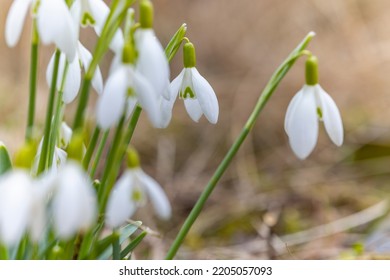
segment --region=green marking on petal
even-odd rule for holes
[[[84,12],[81,22],[82,26],[94,25],[97,22],[94,19],[92,15],[86,12],[85,14]]]
[[[135,97],[136,95],[134,89],[130,87],[129,89],[128,87],[127,93],[127,97]]]
[[[37,15],[39,8],[40,4],[40,0],[39,0],[35,2],[32,8],[32,13],[35,17]]]
[[[135,202],[141,202],[143,197],[143,193],[139,190],[137,189],[133,191],[132,194],[132,195],[131,199]]]
[[[181,91],[180,94],[180,98],[185,99],[189,98],[191,99],[195,99],[195,95],[193,91],[190,87],[186,87],[184,93]]]
[[[320,120],[322,120],[323,116],[323,115],[322,111],[320,107],[317,107],[317,114]]]

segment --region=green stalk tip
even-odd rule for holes
[[[142,0],[140,3],[140,22],[141,28],[152,28],[153,26],[153,18],[154,10],[152,2],[148,0]]]
[[[306,61],[306,69],[305,73],[306,77],[306,84],[312,86],[318,84],[319,77],[318,70],[318,60],[316,56],[312,55],[308,57],[308,58]]]
[[[188,42],[184,45],[183,50],[183,57],[184,67],[187,68],[191,68],[196,66],[196,54],[194,45],[190,42]]]

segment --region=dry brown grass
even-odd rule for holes
[[[312,29],[318,34],[308,48],[320,58],[320,83],[334,98],[342,113],[345,127],[345,143],[340,150],[332,145],[322,129],[317,149],[304,163],[296,159],[290,150],[283,128],[283,119],[288,102],[304,82],[302,60],[292,69],[273,96],[254,129],[209,201],[179,254],[179,258],[209,258],[230,259],[283,258],[292,259],[358,257],[351,248],[354,243],[365,241],[370,229],[370,224],[291,247],[287,244],[285,252],[276,253],[269,241],[271,236],[282,236],[332,222],[360,211],[388,197],[390,126],[389,94],[390,82],[390,35],[388,31],[390,4],[387,0],[308,1],[254,0],[231,1],[223,0],[156,0],[156,32],[165,44],[173,32],[185,21],[188,25],[188,36],[197,46],[198,70],[210,81],[218,95],[221,110],[219,123],[214,127],[202,119],[199,124],[192,123],[179,102],[175,108],[173,122],[167,130],[154,130],[143,117],[133,142],[141,152],[144,168],[161,182],[168,191],[174,213],[174,219],[166,224],[156,221],[148,211],[139,211],[134,219],[141,219],[150,227],[164,233],[164,239],[149,237],[143,249],[136,253],[137,258],[162,258],[184,219],[248,116],[261,90],[277,66],[300,40]],[[23,41],[14,49],[5,48],[3,32],[0,32],[0,120],[0,139],[14,150],[22,143],[27,101],[28,49],[29,31],[25,28]],[[41,75],[39,106],[39,123],[43,120],[44,99],[48,91]],[[4,29],[4,21],[11,0],[6,0],[0,11],[0,30]],[[182,68],[180,55],[172,62],[172,78]],[[259,251],[248,250],[248,246],[257,242],[266,242],[266,250]],[[40,63],[44,69],[50,53],[46,47],[46,53],[41,56]]]

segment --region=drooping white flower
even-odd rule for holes
[[[310,57],[306,64],[306,69],[309,79],[300,91],[292,99],[288,107],[285,118],[285,130],[289,138],[291,148],[298,158],[305,159],[313,150],[317,142],[319,126],[319,121],[323,121],[326,130],[330,138],[335,145],[341,146],[343,142],[343,125],[340,113],[335,103],[328,93],[326,93],[318,83],[317,60],[315,57]],[[309,78],[313,76],[315,78]]]
[[[97,110],[96,115],[98,125],[103,129],[107,129],[117,124],[124,112],[129,116],[134,107],[137,102],[144,108],[147,113],[149,118],[153,125],[159,126],[160,120],[160,114],[158,105],[158,101],[149,82],[141,74],[137,72],[131,64],[126,64],[122,63],[109,77],[107,81],[102,95],[97,102]]]
[[[13,47],[18,43],[26,15],[31,7],[34,18],[36,16],[38,32],[42,42],[45,44],[49,44],[54,43],[61,51],[65,53],[69,61],[73,61],[75,57],[76,51],[77,35],[70,12],[64,0],[14,0],[9,11],[6,22],[5,35],[8,46]]]
[[[148,175],[139,167],[127,169],[115,185],[109,198],[106,210],[106,224],[110,227],[114,228],[119,226],[126,222],[134,213],[138,207],[143,206],[148,198],[150,199],[156,214],[162,219],[168,219],[171,215],[171,207],[168,198],[160,185],[152,178]]]
[[[84,172],[81,166],[74,162],[70,161],[60,169],[55,184],[53,202],[52,206],[54,225],[55,230],[59,237],[64,239],[68,239],[78,232],[87,230],[91,226],[95,219],[96,215],[96,208],[97,204],[96,199],[96,195],[91,182],[88,177]]]
[[[21,170],[13,170],[3,175],[0,179],[0,240],[8,246],[12,246],[17,245],[25,232],[29,223],[31,204],[32,206],[32,183],[31,179],[27,173]]]
[[[77,52],[74,60],[68,64],[68,68],[66,70],[66,56],[62,53],[60,57],[57,80],[57,90],[60,90],[63,83],[63,96],[62,96],[64,103],[69,104],[76,98],[78,93],[80,89],[81,81],[81,71],[83,67],[86,72],[92,60],[92,56],[90,52],[79,42],[78,43]],[[101,94],[103,87],[103,80],[101,72],[99,66],[95,72],[92,81],[92,86],[98,94]],[[54,65],[54,61],[55,55],[53,55],[48,65],[46,73],[46,82],[50,87],[53,74]],[[62,80],[65,78],[65,81]]]
[[[135,34],[135,39],[136,45],[138,52],[138,59],[136,64],[136,68],[139,73],[143,75],[150,83],[153,87],[156,97],[163,96],[167,99],[170,98],[168,89],[169,85],[170,72],[169,67],[168,61],[165,54],[164,50],[161,44],[158,40],[152,28],[139,28]]]
[[[56,145],[54,148],[53,158],[51,166],[51,169],[55,172],[58,168],[66,163],[67,158],[67,154],[64,149],[61,148]],[[32,170],[32,173],[35,174],[37,173],[40,159],[41,155],[43,142],[43,138],[42,138],[38,147],[36,155],[34,159]],[[59,143],[63,142],[63,144],[65,140],[60,136]]]
[[[196,68],[195,49],[192,43],[186,43],[183,48],[184,60],[184,65],[185,67],[177,77],[170,83],[170,92],[171,96],[169,100],[162,100],[162,106],[166,109],[162,109],[163,115],[164,113],[165,125],[168,125],[171,117],[171,111],[174,103],[178,95],[182,99],[184,100],[185,107],[192,120],[198,122],[203,113],[210,123],[214,124],[218,122],[219,108],[218,101],[215,92],[207,80],[203,77],[200,74]]]
[[[83,27],[92,26],[99,37],[103,29],[106,19],[110,12],[109,8],[104,1],[100,0],[75,0],[71,8],[72,15],[78,26],[80,25]],[[118,29],[113,38],[110,44],[110,48],[113,52],[117,53],[123,45],[123,35],[120,29]]]

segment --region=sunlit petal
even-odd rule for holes
[[[206,79],[200,75],[196,68],[191,68],[193,83],[195,94],[199,102],[200,107],[201,107],[204,114],[210,123],[215,124],[218,120],[219,110],[219,106],[217,98],[215,93],[213,89]]]
[[[193,121],[198,122],[201,117],[203,113],[202,109],[200,106],[198,99],[192,99],[188,98],[184,100],[185,107],[189,115]]]
[[[322,117],[324,122],[325,128],[332,142],[338,146],[341,146],[343,142],[343,126],[341,116],[337,106],[334,101],[329,94],[324,91],[318,84],[316,87],[317,93],[321,103]]]
[[[5,36],[6,42],[9,47],[14,47],[18,42],[20,38],[26,15],[33,0],[14,0],[11,6],[7,16],[5,30]]]
[[[296,105],[296,109],[292,112],[291,112],[287,130],[288,130],[289,141],[292,149],[299,159],[305,159],[313,150],[316,144],[318,137],[318,119],[317,115],[315,97],[312,91],[304,91],[302,97]]]

